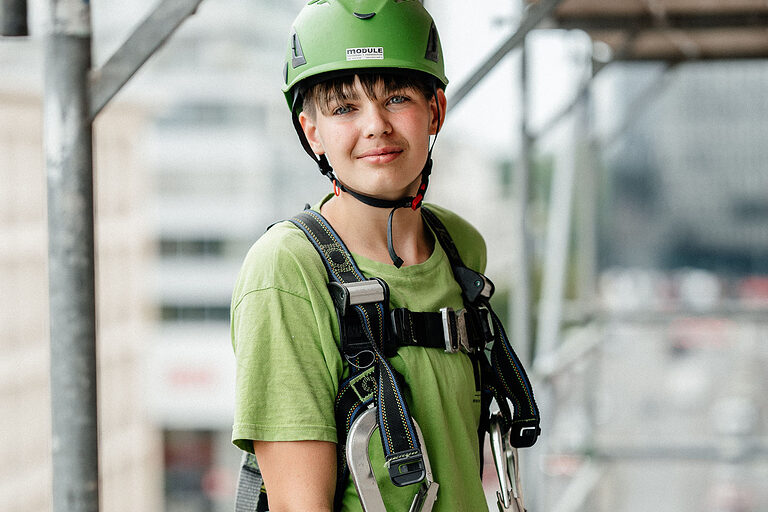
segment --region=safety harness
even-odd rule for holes
[[[464,308],[458,311],[446,307],[437,312],[413,312],[405,308],[389,309],[389,286],[380,278],[365,278],[341,239],[319,212],[306,210],[290,219],[307,237],[322,258],[329,277],[329,289],[339,321],[341,355],[350,366],[350,374],[340,385],[335,404],[337,431],[337,484],[333,510],[340,510],[350,473],[345,448],[350,430],[358,418],[374,409],[390,479],[395,486],[404,486],[431,479],[431,473],[420,433],[411,416],[402,392],[403,378],[387,361],[402,346],[419,346],[443,350],[449,353],[465,352],[473,362],[476,384],[481,391],[481,420],[478,430],[479,446],[483,446],[484,437],[491,427],[490,405],[494,398],[500,410],[494,417],[495,428],[507,434],[512,448],[532,446],[540,433],[539,414],[529,379],[489,301],[495,288],[485,276],[466,267],[444,225],[428,208],[422,207],[422,216],[448,257],[455,279],[461,288]],[[263,512],[268,510],[263,481],[253,454],[244,453],[235,507],[236,512]],[[431,493],[434,502],[437,484],[430,490],[423,487],[419,494]]]

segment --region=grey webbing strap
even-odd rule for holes
[[[257,512],[260,497],[263,484],[263,478],[257,464],[255,455],[244,451],[242,458],[235,500],[235,512]]]

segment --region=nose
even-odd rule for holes
[[[388,118],[388,112],[384,109],[377,105],[370,105],[370,107],[366,110],[364,118],[364,130],[367,138],[373,138],[391,133],[392,127]]]

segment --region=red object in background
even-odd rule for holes
[[[213,461],[213,440],[210,433],[206,432],[188,431],[165,431],[164,451],[165,465],[166,468],[184,468],[184,469],[209,467]]]
[[[762,303],[768,303],[768,276],[754,276],[743,279],[739,286],[739,298],[750,301],[754,301]]]
[[[202,479],[202,487],[203,491],[207,497],[213,500],[220,500],[232,498],[234,495],[234,491],[237,487],[236,476],[230,469],[219,467],[214,467],[207,470]]]
[[[669,336],[673,347],[683,350],[706,347],[715,348],[719,348],[725,346],[730,338],[733,327],[733,321],[722,318],[698,317],[683,317],[672,321],[669,327]]]

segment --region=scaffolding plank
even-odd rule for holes
[[[601,15],[610,16],[619,15],[628,16],[639,15],[651,12],[670,14],[725,14],[737,12],[764,12],[768,7],[763,0],[612,0],[608,2],[602,0],[565,0],[557,11],[557,15],[563,17],[591,15]]]

